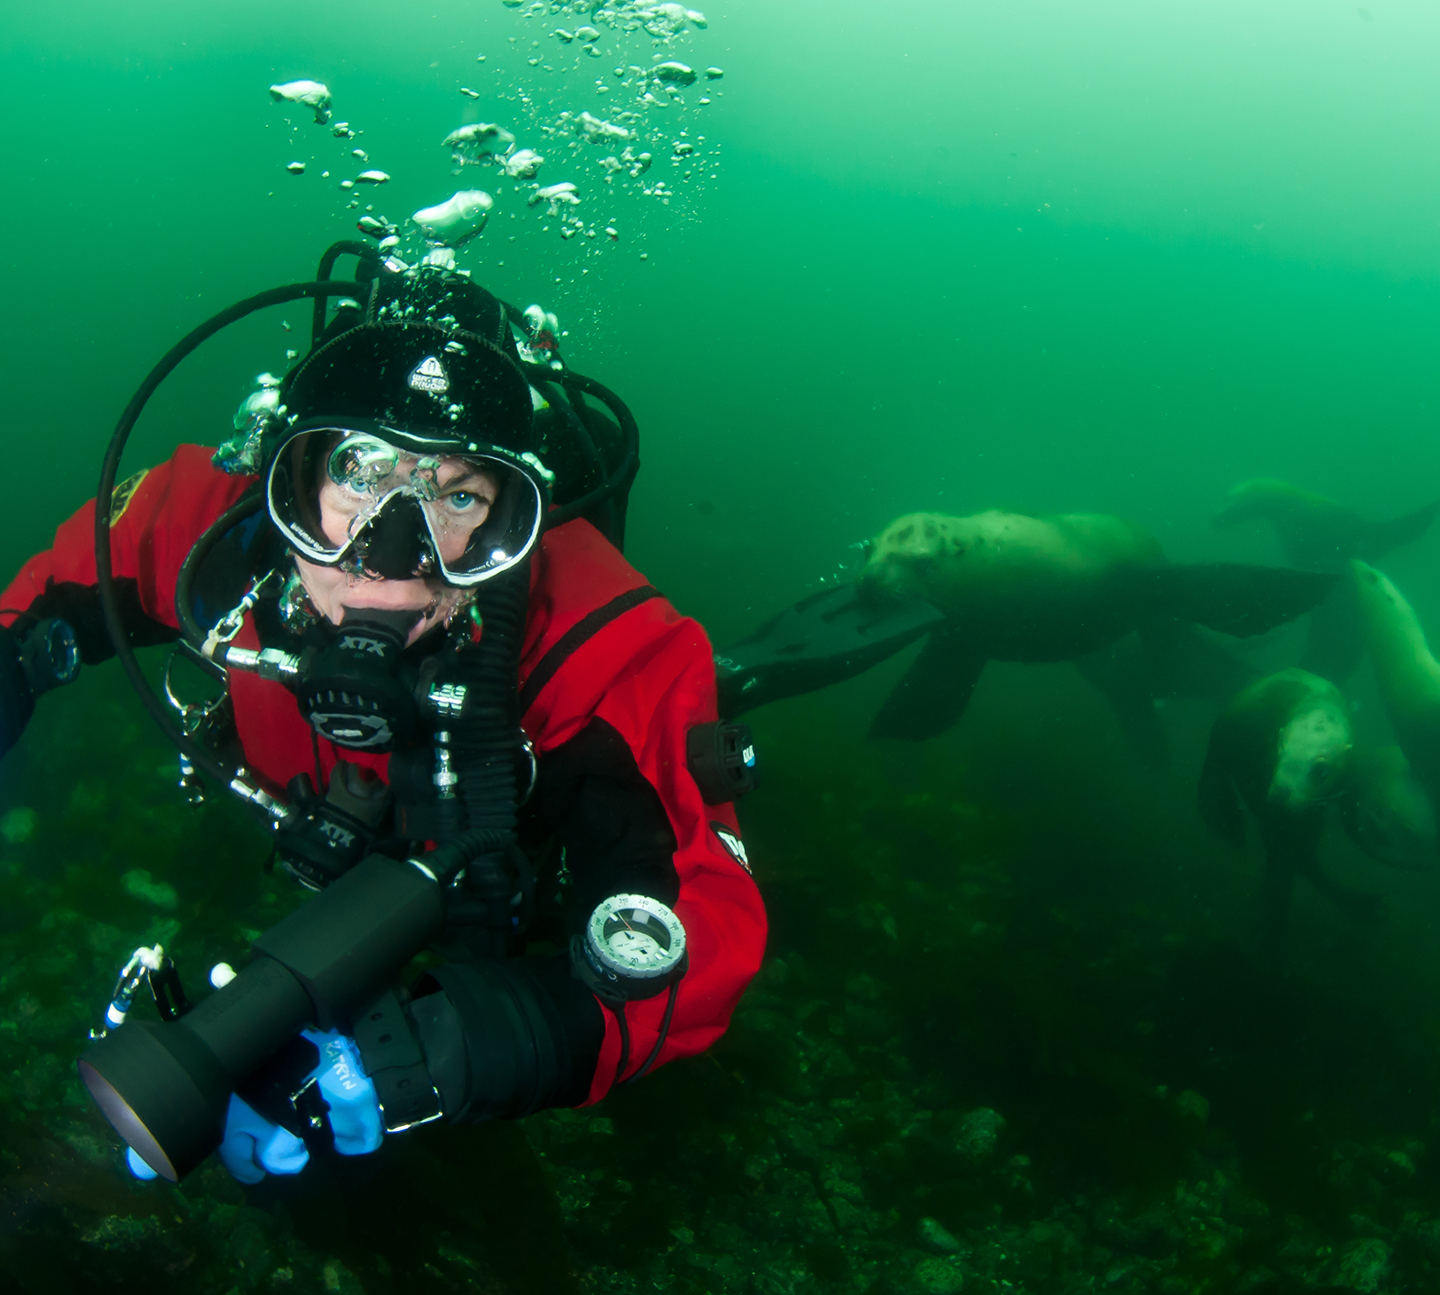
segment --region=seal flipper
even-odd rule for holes
[[[1422,537],[1440,513],[1440,499],[1410,514],[1384,522],[1369,524],[1355,555],[1368,562],[1373,562],[1396,548],[1412,542]]]
[[[1212,637],[1208,631],[1192,623],[1164,621],[1142,626],[1140,632],[1148,668],[1156,696],[1207,701],[1220,706],[1228,705],[1237,695],[1260,678],[1262,672],[1235,655],[1226,645]]]
[[[968,646],[962,631],[952,628],[934,631],[918,656],[886,699],[872,723],[868,736],[918,742],[941,735],[960,720],[987,660]]]
[[[1345,916],[1354,920],[1367,922],[1379,920],[1384,914],[1385,908],[1384,896],[1376,893],[1357,889],[1338,882],[1323,870],[1316,855],[1312,854],[1309,858],[1304,860],[1299,869],[1316,890],[1334,904]]]
[[[1232,563],[1165,566],[1129,571],[1124,578],[1132,584],[1141,609],[1148,614],[1195,622],[1233,636],[1247,637],[1269,631],[1316,607],[1337,581],[1338,575]]]
[[[1128,740],[1141,760],[1152,769],[1164,769],[1169,759],[1168,742],[1156,708],[1157,691],[1146,667],[1148,652],[1137,652],[1132,638],[1128,636],[1111,646],[1075,659],[1074,664],[1079,673],[1108,700]]]
[[[1365,651],[1360,608],[1354,582],[1343,579],[1310,613],[1305,649],[1302,657],[1301,668],[1337,684],[1343,684],[1356,670]]]
[[[1302,875],[1349,919],[1360,921],[1376,921],[1384,914],[1384,896],[1352,888],[1336,881],[1325,872],[1319,862],[1319,844],[1325,823],[1324,811],[1309,814],[1300,819],[1278,818],[1268,822],[1262,816],[1261,829],[1266,851],[1265,874],[1262,883],[1262,940],[1266,952],[1277,957],[1281,951],[1294,876]]]
[[[1312,879],[1318,874],[1318,847],[1324,824],[1324,815],[1316,813],[1297,818],[1282,814],[1274,817],[1261,812],[1257,817],[1265,852],[1265,863],[1261,886],[1261,952],[1273,960],[1282,955],[1295,874],[1300,873]]]
[[[944,615],[920,598],[889,595],[862,597],[858,586],[852,583],[814,594],[776,616],[752,634],[715,654],[719,713],[726,720],[766,702],[803,694],[848,679],[880,663],[944,621]]]
[[[1223,738],[1217,738],[1217,730],[1213,729],[1199,780],[1197,794],[1198,808],[1202,819],[1216,835],[1234,847],[1242,847],[1245,842],[1245,821],[1241,799],[1228,768],[1228,763],[1222,750]]]
[[[1260,940],[1262,956],[1272,961],[1278,960],[1283,952],[1284,938],[1292,895],[1295,870],[1289,861],[1267,849],[1261,885]]]

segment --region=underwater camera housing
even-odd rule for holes
[[[440,933],[444,910],[440,880],[423,866],[374,854],[260,937],[253,946],[254,958],[235,978],[175,1021],[128,1021],[93,1044],[78,1061],[81,1078],[108,1121],[155,1173],[176,1183],[220,1146],[230,1095],[309,1023],[324,1029],[348,1025],[350,1018],[378,995],[422,947]]]

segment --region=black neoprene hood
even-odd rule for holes
[[[316,347],[287,377],[280,396],[291,426],[329,421],[342,428],[359,420],[383,424],[400,431],[411,446],[460,453],[480,447],[495,447],[517,455],[538,450],[531,389],[520,367],[503,306],[487,291],[462,279],[437,273],[414,279],[382,273],[364,306],[342,306]]]

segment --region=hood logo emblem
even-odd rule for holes
[[[433,356],[426,356],[408,377],[408,385],[413,389],[439,395],[449,391],[449,383],[446,374],[438,359]]]

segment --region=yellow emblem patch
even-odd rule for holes
[[[136,491],[149,472],[148,468],[137,472],[115,486],[112,494],[110,512],[110,525],[116,525],[128,507]]]

